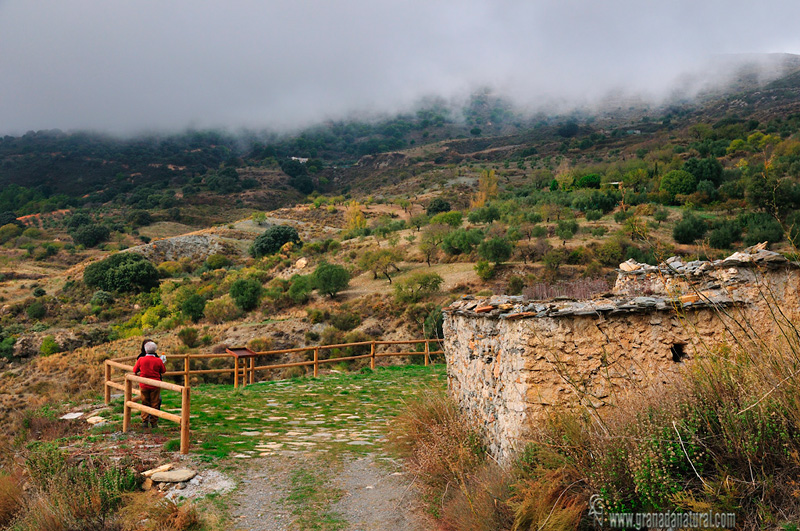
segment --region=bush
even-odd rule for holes
[[[463,217],[462,213],[458,211],[447,211],[449,212],[444,212],[434,215],[430,220],[430,224],[434,225],[439,224],[448,225],[455,228],[461,226]]]
[[[46,314],[46,309],[43,303],[37,300],[29,305],[26,310],[26,313],[29,318],[33,320],[38,320],[43,318]]]
[[[90,300],[90,304],[94,306],[106,306],[111,304],[114,302],[114,298],[112,294],[106,291],[100,290],[95,292]]]
[[[488,205],[484,207],[475,209],[469,213],[468,220],[472,223],[490,223],[501,218],[501,214],[498,208],[493,205]]]
[[[600,210],[596,210],[592,209],[593,210],[587,210],[585,214],[587,222],[588,221],[595,221],[601,219],[604,213]]]
[[[55,340],[54,336],[50,335],[44,337],[40,349],[40,354],[44,356],[48,356],[62,351],[61,347]]]
[[[131,252],[121,252],[87,266],[84,272],[84,281],[88,286],[99,288],[104,291],[135,292],[147,291],[159,285],[159,275],[155,267],[144,256]]]
[[[443,251],[450,255],[468,254],[482,241],[483,235],[481,231],[477,229],[456,229],[446,234],[443,238],[441,246]]]
[[[489,262],[485,260],[481,260],[475,264],[474,269],[478,277],[483,281],[487,281],[493,278],[495,273],[495,269]]]
[[[229,293],[237,307],[244,311],[251,311],[257,307],[263,292],[263,286],[259,281],[253,278],[238,279],[230,287]]]
[[[745,216],[746,222],[746,234],[744,240],[745,244],[749,246],[763,242],[776,243],[782,240],[784,235],[783,229],[780,223],[774,218],[768,214],[764,213],[758,213]]]
[[[346,311],[337,313],[331,315],[329,321],[332,326],[341,331],[348,331],[352,330],[361,324],[361,319],[359,315],[355,313]]]
[[[32,293],[34,297],[41,297],[46,295],[46,291],[42,288],[40,287],[36,287],[33,291]]]
[[[685,212],[682,219],[675,226],[673,230],[673,237],[677,243],[690,244],[701,238],[705,235],[706,229],[705,221],[690,212]]]
[[[441,276],[435,273],[413,273],[407,277],[399,280],[394,284],[395,297],[398,302],[404,303],[417,302],[438,292],[444,280]]]
[[[680,170],[673,170],[664,175],[661,180],[660,189],[668,194],[671,202],[677,194],[686,195],[690,194],[695,191],[697,184],[697,180],[694,175],[686,171]]]
[[[225,254],[216,253],[207,257],[204,264],[209,270],[214,270],[223,268],[228,267],[233,263]]]
[[[426,214],[429,216],[433,216],[439,213],[443,212],[447,212],[451,210],[451,206],[449,202],[441,198],[437,197],[430,202],[426,209]]]
[[[75,243],[87,247],[93,247],[107,240],[110,235],[110,230],[104,225],[91,224],[80,227],[71,233],[72,238]]]
[[[206,304],[205,298],[195,293],[186,298],[181,304],[181,312],[187,317],[196,323],[203,317]]]
[[[288,296],[296,303],[302,303],[308,300],[312,291],[313,291],[314,287],[311,275],[302,275],[294,274],[289,280],[290,286],[287,292]]]
[[[294,244],[302,244],[297,230],[293,227],[285,225],[271,227],[255,239],[250,249],[251,255],[256,258],[277,253],[284,244],[291,242]]]
[[[708,240],[711,247],[718,249],[727,249],[731,248],[732,244],[740,239],[741,235],[741,226],[736,220],[725,220],[715,224],[713,229],[709,234]]]
[[[204,314],[207,320],[215,324],[221,324],[236,319],[241,316],[241,311],[233,301],[229,294],[227,294],[222,297],[209,301],[206,305]]]
[[[322,293],[326,294],[332,298],[340,291],[344,289],[349,285],[350,275],[344,267],[326,262],[322,262],[315,270],[312,276],[313,286]]]
[[[481,242],[478,247],[478,254],[485,260],[493,262],[497,265],[509,259],[513,252],[513,245],[505,238],[495,237]]]
[[[516,275],[509,277],[506,289],[506,293],[510,295],[516,295],[520,294],[525,286],[525,280],[521,277]]]
[[[179,331],[178,334],[179,339],[181,340],[183,344],[190,348],[195,348],[198,344],[198,330],[194,328],[184,328]]]

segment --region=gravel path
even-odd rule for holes
[[[369,455],[346,457],[331,482],[331,486],[341,490],[342,498],[330,507],[330,512],[339,514],[347,522],[346,531],[419,531],[431,528],[422,514],[414,505],[414,497],[410,478],[403,474],[398,463],[391,459]],[[277,455],[249,460],[250,472],[242,481],[232,498],[231,511],[235,531],[288,531],[302,528],[293,525],[292,508],[284,501],[289,492],[290,474],[299,467],[314,467],[314,458],[302,453],[284,452]]]
[[[400,471],[400,466],[391,459],[377,457],[373,454],[347,460],[344,464],[343,471],[334,481],[334,485],[346,493],[332,508],[343,515],[349,524],[348,531],[415,531],[432,528],[424,525],[424,519],[416,507],[410,479]]]

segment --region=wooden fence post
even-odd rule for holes
[[[249,384],[253,384],[254,382],[254,377],[255,357],[251,357],[249,363],[249,372],[250,370],[249,379]]]
[[[375,341],[372,341],[371,345],[371,349],[370,368],[375,371],[375,363],[376,345]]]
[[[180,453],[184,455],[188,454],[189,442],[190,405],[190,387],[186,387],[182,390],[181,421],[181,438]]]
[[[127,432],[129,428],[130,424],[131,416],[131,409],[127,403],[132,400],[132,383],[126,376],[125,381],[124,399],[123,418],[123,432]]]
[[[234,357],[234,388],[238,388],[239,370],[239,361],[238,357]]]
[[[313,376],[316,378],[318,375],[318,369],[319,353],[319,349],[317,346],[314,350],[314,361]]]
[[[430,349],[429,344],[429,340],[425,339],[425,350],[424,361],[424,365],[427,366],[429,365],[429,355]]]
[[[107,406],[110,402],[111,394],[111,387],[107,384],[111,379],[111,367],[106,360],[104,363],[105,380],[104,383],[104,402]]]
[[[184,385],[185,387],[189,387],[190,383],[190,359],[189,354],[186,354],[184,365]]]

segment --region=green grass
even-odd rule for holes
[[[431,389],[444,390],[446,386],[445,366],[404,365],[354,373],[329,374],[318,378],[299,378],[258,383],[234,390],[231,385],[202,385],[191,389],[191,430],[190,453],[211,464],[219,464],[219,460],[227,458],[242,459],[273,455],[283,451],[313,452],[319,456],[347,453],[358,454],[373,452],[382,446],[388,422],[401,411],[406,400],[429,393]],[[166,391],[162,393],[162,410],[177,413],[180,407],[180,395]],[[179,429],[176,423],[161,421],[157,431],[169,437],[178,437]],[[114,421],[103,426],[103,431],[118,429],[122,414],[114,413]],[[133,416],[133,431],[139,430],[138,417]]]
[[[290,479],[291,486],[286,502],[293,507],[292,514],[297,518],[292,524],[300,529],[332,531],[343,529],[347,527],[347,523],[339,513],[330,510],[330,505],[339,500],[343,494],[340,489],[333,488],[328,485],[329,471],[323,471],[318,466],[312,471],[303,468],[293,472]]]

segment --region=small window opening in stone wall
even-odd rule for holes
[[[671,346],[670,350],[672,357],[672,361],[677,363],[682,361],[687,355],[684,350],[686,344],[682,343],[676,343]]]

